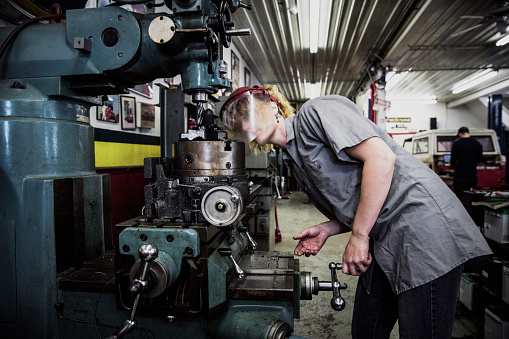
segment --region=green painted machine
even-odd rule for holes
[[[232,35],[249,35],[249,29],[235,29],[231,14],[240,8],[249,9],[249,5],[236,0],[165,0],[172,13],[138,14],[116,7],[65,10],[65,22],[0,28],[0,236],[4,278],[0,282],[0,334],[20,338],[90,338],[94,337],[161,338],[299,338],[293,333],[293,319],[299,316],[300,299],[309,299],[320,290],[333,290],[333,307],[338,310],[345,307],[338,290],[346,287],[337,281],[335,264],[331,265],[332,282],[320,282],[308,272],[300,272],[298,261],[291,254],[255,251],[256,245],[240,221],[250,210],[250,204],[257,192],[250,186],[246,175],[243,143],[228,140],[224,131],[214,124],[213,112],[205,109],[208,94],[231,85],[226,76],[227,66],[222,57],[222,49],[229,46]],[[174,157],[167,151],[173,149],[166,133],[172,126],[161,127],[161,157],[145,159],[145,176],[151,183],[145,187],[145,208],[142,216],[111,226],[110,206],[110,176],[96,174],[94,163],[94,131],[89,122],[90,107],[101,103],[101,95],[123,93],[134,85],[181,74],[183,91],[192,96],[200,118],[197,128],[180,136]],[[61,6],[54,5],[45,19],[61,19]],[[115,243],[115,252],[105,252],[106,242]],[[117,3],[141,3],[124,0]]]

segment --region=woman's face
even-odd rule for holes
[[[277,126],[276,116],[278,111],[277,110],[277,104],[273,102],[267,106],[257,110],[256,114],[249,119],[247,118],[242,120],[242,129],[245,135],[255,136],[253,140],[259,145],[262,146],[270,142],[270,140]],[[256,121],[250,120],[252,119]]]

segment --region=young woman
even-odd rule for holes
[[[237,139],[250,143],[255,150],[267,150],[272,144],[284,149],[284,160],[301,187],[312,199],[316,206],[330,221],[307,228],[293,238],[299,240],[294,255],[316,255],[328,238],[337,234],[352,231],[342,258],[342,269],[345,274],[360,275],[355,298],[352,331],[353,338],[388,338],[397,319],[401,338],[451,338],[461,275],[465,263],[492,252],[474,223],[456,197],[437,175],[420,161],[394,142],[390,136],[363,116],[352,102],[341,96],[333,95],[316,98],[305,103],[297,114],[293,115],[290,105],[274,86],[240,88],[232,93],[221,109],[220,118]]]

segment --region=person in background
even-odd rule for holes
[[[466,127],[461,127],[458,131],[457,136],[460,138],[454,142],[452,147],[450,164],[454,169],[453,189],[455,194],[465,207],[466,202],[465,201],[464,192],[477,187],[478,178],[477,175],[477,165],[482,159],[482,145],[476,140],[470,136],[470,130]]]
[[[477,227],[454,194],[434,172],[395,142],[388,134],[363,116],[352,101],[337,95],[320,97],[306,102],[295,116],[287,101],[275,86],[237,88],[228,98],[220,110],[220,118],[236,139],[250,144],[255,151],[269,151],[274,144],[283,150],[284,161],[303,190],[329,221],[306,228],[293,238],[299,241],[294,251],[294,255],[316,255],[329,237],[342,233],[351,232],[342,257],[342,273],[359,277],[355,298],[352,323],[352,338],[388,338],[397,320],[401,338],[451,338],[462,271],[465,264],[492,253]]]

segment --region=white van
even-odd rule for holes
[[[457,129],[436,129],[415,134],[404,141],[403,147],[426,164],[433,170],[450,186],[452,185],[454,170],[450,164],[450,154],[454,141],[458,139],[457,133]],[[483,161],[478,164],[478,187],[493,187],[499,179],[505,176],[505,158],[501,154],[497,138],[496,132],[490,129],[476,128],[470,128],[470,136],[480,142],[483,148]]]

